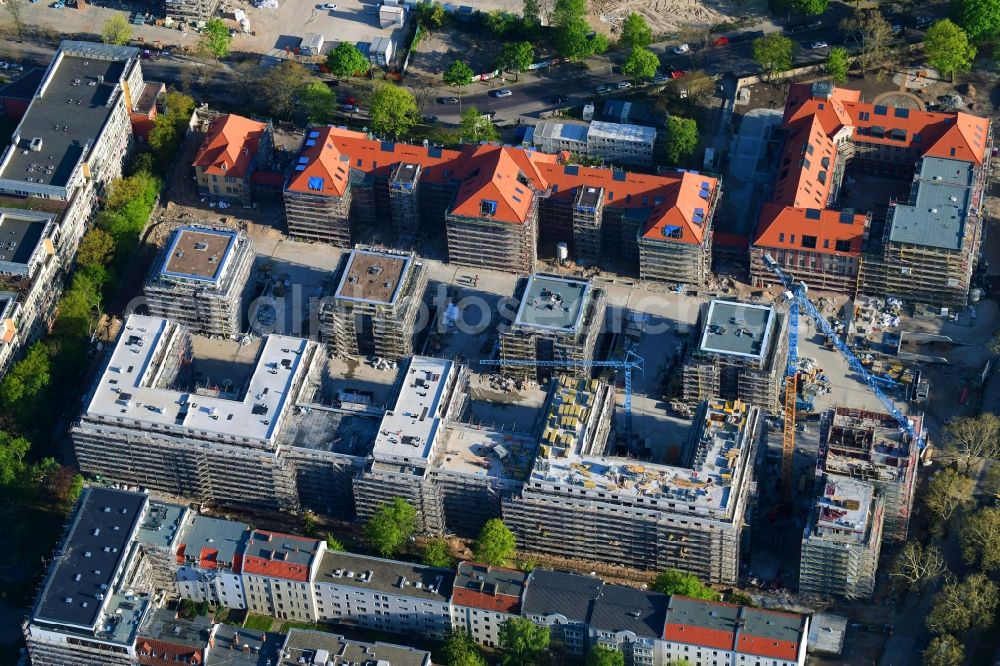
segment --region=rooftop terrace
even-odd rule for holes
[[[562,278],[540,274],[536,274],[529,277],[518,309],[514,324],[518,326],[569,333],[574,333],[578,331],[584,315],[591,288],[590,282]]]
[[[187,226],[176,229],[159,275],[163,278],[212,284],[218,288],[222,276],[232,257],[238,234],[234,231]]]
[[[335,293],[335,299],[365,303],[388,305],[394,304],[400,292],[400,287],[405,281],[413,259],[410,255],[356,248],[350,253],[342,276]]]
[[[771,306],[750,304],[729,301],[713,300],[709,306],[700,344],[700,349],[705,352],[725,354],[762,359],[767,351],[769,339],[774,329],[776,319],[774,310]]]
[[[194,394],[157,387],[157,379],[169,363],[190,361],[190,349],[184,348],[185,333],[179,325],[164,319],[132,314],[126,321],[109,362],[96,385],[85,412],[84,418],[117,422],[121,419],[180,429],[186,433],[201,432],[204,437],[222,438],[245,444],[272,444],[284,411],[295,398],[293,392],[317,345],[304,339],[275,335],[268,336],[261,347],[244,395],[237,400],[217,395]],[[245,437],[257,442],[244,442]]]

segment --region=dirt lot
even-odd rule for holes
[[[626,0],[626,2],[615,2],[611,0],[595,0],[592,4],[592,25],[606,24],[609,28],[617,24],[632,12],[640,13],[651,27],[655,36],[665,36],[669,34],[687,31],[702,31],[714,25],[741,17],[766,15],[766,3],[761,0]]]

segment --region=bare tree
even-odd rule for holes
[[[259,64],[250,59],[237,62],[232,66],[233,76],[236,83],[236,87],[243,101],[249,101],[254,100],[257,96],[261,70]]]
[[[996,458],[1000,453],[1000,417],[990,412],[986,412],[974,417],[956,417],[947,424],[944,430],[946,439],[943,453],[947,457],[962,463],[967,474],[985,459]]]
[[[940,577],[948,571],[946,562],[940,550],[934,546],[923,547],[920,542],[912,541],[906,543],[897,556],[890,571],[890,575],[904,582],[910,589],[917,590]]]
[[[13,28],[17,35],[19,42],[24,42],[24,37],[25,27],[22,15],[24,0],[0,0],[0,4],[10,15]]]
[[[924,498],[925,507],[936,517],[944,522],[949,521],[958,509],[970,501],[974,485],[972,480],[952,469],[947,469],[940,472],[929,482]]]
[[[892,28],[879,11],[875,10],[860,12],[856,19],[859,33],[861,50],[857,61],[863,72],[886,65],[890,58],[890,43],[893,36]]]

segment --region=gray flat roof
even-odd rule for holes
[[[203,551],[206,556],[212,556],[215,562],[221,565],[231,565],[234,561],[235,553],[249,540],[249,526],[242,522],[226,520],[195,514],[185,526],[179,539],[178,549],[183,548],[183,554],[186,559],[197,562],[202,558]]]
[[[536,274],[529,277],[516,316],[515,325],[564,332],[575,332],[580,326],[591,287],[589,282],[582,280],[568,279],[542,274]]]
[[[279,663],[280,651],[284,636],[279,633],[263,633],[257,630],[248,629],[220,623],[216,628],[214,645],[205,661],[205,666],[272,666]]]
[[[971,189],[974,179],[973,165],[968,162],[936,157],[926,157],[922,161],[911,204],[891,207],[890,242],[920,245],[949,250],[961,249],[965,230],[965,223],[971,201]]]
[[[255,557],[267,560],[279,560],[284,563],[302,565],[309,565],[320,548],[320,541],[304,537],[262,530],[255,530],[250,537],[244,550],[244,565],[246,569],[246,558]]]
[[[731,633],[735,631],[738,622],[741,606],[730,604],[689,598],[676,595],[672,595],[669,601],[665,624],[669,626],[679,625],[687,627],[693,627]],[[692,632],[690,643],[698,643],[700,639],[696,632]],[[683,635],[683,630],[678,627],[670,635],[676,636]]]
[[[224,268],[231,256],[237,240],[237,233],[233,231],[188,226],[179,228],[175,232],[161,270],[161,276],[171,278],[203,282],[210,282],[217,285]]]
[[[180,532],[180,528],[187,511],[186,507],[180,505],[158,502],[151,502],[145,517],[138,531],[137,537],[141,543],[152,546],[165,547],[172,545]]]
[[[391,666],[423,666],[430,661],[430,653],[426,651],[404,646],[379,642],[374,643],[349,640],[342,636],[326,632],[292,628],[288,633],[282,651],[284,655],[278,666],[297,666],[301,664],[324,664],[328,666],[345,666],[349,664],[387,664]]]
[[[373,453],[377,460],[412,463],[427,461],[439,431],[442,427],[442,417],[452,395],[445,392],[454,372],[459,371],[453,361],[423,356],[413,356],[405,373],[393,408],[385,413],[376,436]]]
[[[199,616],[194,621],[176,617],[175,611],[159,608],[148,614],[138,633],[138,640],[141,646],[142,639],[162,640],[174,645],[179,645],[197,649],[206,649],[209,645],[211,634],[212,624],[207,617]]]
[[[91,629],[96,626],[104,603],[102,599],[111,597],[117,571],[129,551],[129,547],[148,500],[146,494],[93,486],[84,489],[76,509],[70,529],[50,569],[33,614],[33,621]]]
[[[39,216],[39,214],[21,215],[19,211],[0,209],[0,273],[23,275],[29,275],[29,261],[40,243],[47,223],[52,219],[52,215]]]
[[[750,635],[775,641],[784,641],[798,644],[803,637],[802,633],[804,616],[796,614],[748,607],[744,607],[743,612],[744,625],[740,635]]]
[[[443,603],[447,603],[451,597],[455,574],[452,570],[341,552],[325,551],[316,582],[367,589]]]
[[[467,561],[460,563],[457,568],[455,583],[455,604],[494,610],[499,607],[513,607],[512,612],[517,612],[529,574],[516,570],[489,566]],[[505,603],[476,603],[484,600],[478,594],[486,595],[491,598],[508,597]],[[459,590],[470,591],[473,595],[459,595]]]
[[[647,590],[643,590],[617,585],[606,584],[593,604],[589,624],[594,630],[615,632],[628,631],[639,637],[658,639],[662,637],[667,605],[669,600],[669,596]]]
[[[48,78],[40,88],[41,94],[34,98],[19,126],[19,142],[13,149],[10,160],[0,174],[0,178],[63,187],[67,185],[74,169],[111,115],[114,107],[108,104],[125,70],[126,61],[71,55],[63,53],[62,60],[52,66]],[[35,138],[41,138],[41,151],[30,150],[29,146]]]
[[[411,255],[357,248],[350,253],[341,278],[335,293],[335,299],[378,304],[390,304],[394,303],[400,291],[400,287],[405,281],[413,259]]]
[[[522,604],[522,613],[528,615],[539,615],[546,616],[556,614],[561,615],[570,621],[583,622],[588,619],[591,603],[599,596],[604,585],[603,581],[597,578],[574,573],[535,569],[529,577]]]
[[[702,351],[758,358],[762,358],[766,354],[768,341],[774,328],[775,318],[774,309],[770,306],[718,300],[713,300],[709,305],[700,345]]]

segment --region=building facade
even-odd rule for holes
[[[500,628],[507,621],[521,615],[521,605],[528,576],[526,572],[470,562],[460,562],[456,569],[452,600],[452,631],[465,632],[477,643],[490,648],[500,647]]]
[[[554,153],[566,151],[585,157],[629,164],[650,165],[653,161],[653,150],[657,133],[655,128],[631,124],[595,121],[589,123],[574,123],[551,121],[540,121],[530,131],[531,135],[525,141],[543,152]]]
[[[224,114],[213,119],[192,164],[199,192],[203,196],[243,203],[249,202],[252,194],[252,176],[261,164],[269,161],[273,147],[273,135],[270,123],[253,120],[233,114]]]
[[[196,332],[225,337],[237,336],[243,329],[243,317],[247,284],[253,271],[254,255],[252,241],[245,235],[229,229],[194,226],[184,226],[174,231],[144,287],[147,305],[152,316],[170,319]]]

